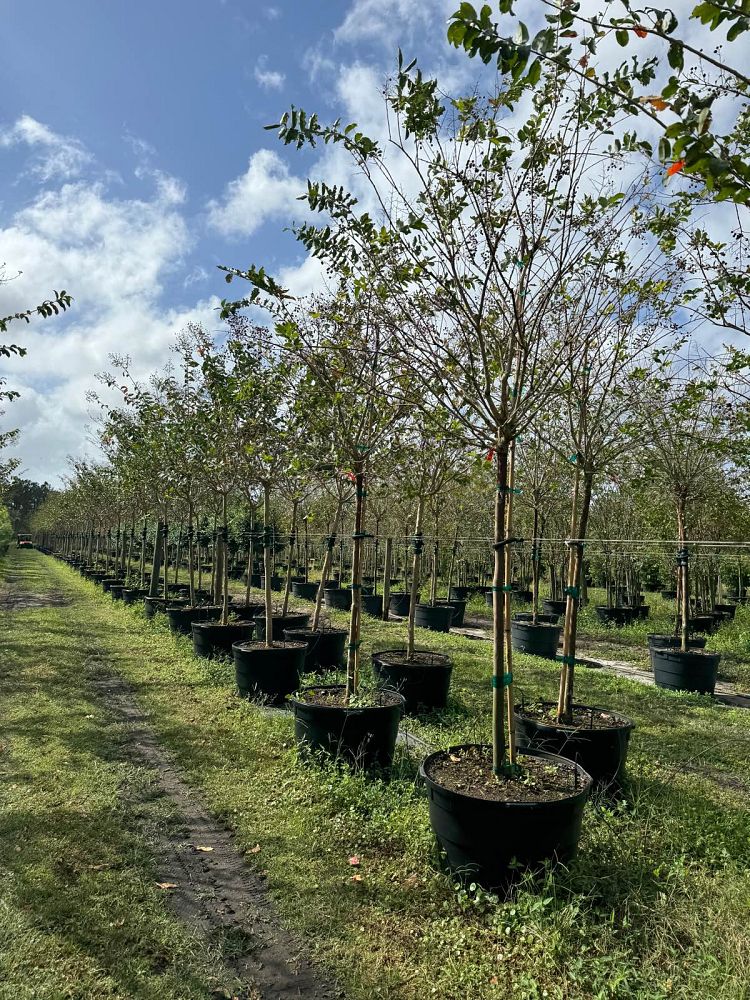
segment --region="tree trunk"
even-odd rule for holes
[[[286,615],[287,613],[291,586],[292,562],[293,551],[296,540],[296,525],[297,519],[298,499],[293,500],[291,531],[289,541],[287,567],[284,593],[282,614]]]
[[[560,691],[558,703],[558,720],[564,723],[571,722],[574,685],[574,673],[581,574],[583,563],[584,540],[587,532],[593,486],[593,473],[585,471],[583,478],[583,491],[579,516],[571,533],[568,584],[566,590],[566,609],[563,639],[563,659],[560,680]],[[577,500],[579,474],[576,475],[575,504]]]
[[[688,553],[686,546],[687,539],[685,509],[685,503],[682,498],[678,498],[677,505],[677,524],[680,549],[679,560],[679,583],[681,602],[681,626],[680,631],[681,643],[680,647],[682,652],[688,651],[690,606],[689,589]]]
[[[194,526],[193,505],[191,500],[188,505],[188,527],[187,531],[188,543],[188,571],[189,593],[189,603],[191,607],[195,607],[196,603],[195,584],[195,550],[194,541],[195,535]]]
[[[362,549],[365,489],[365,478],[363,461],[359,459],[354,464],[356,495],[354,532],[352,536],[353,545],[352,558],[352,597],[350,617],[346,685],[346,702],[349,703],[350,699],[355,695],[359,685],[359,667],[360,625],[361,621]]]
[[[392,564],[393,542],[392,538],[388,537],[385,542],[384,568],[383,585],[383,597],[382,620],[387,622],[389,619],[390,582],[392,571]]]
[[[158,597],[159,593],[159,579],[162,555],[164,524],[160,517],[157,522],[155,541],[149,589],[149,596],[153,598]],[[144,546],[144,556],[145,554],[145,544]]]
[[[535,504],[533,511],[533,530],[532,553],[532,623],[536,625],[539,611],[539,584],[541,556],[539,534],[539,507]]]
[[[421,573],[421,565],[423,546],[422,527],[424,500],[420,496],[417,503],[413,544],[412,575],[407,630],[407,648],[406,652],[407,660],[411,661],[414,656],[415,648],[415,617],[416,607],[419,595],[419,588]]]
[[[270,648],[274,645],[272,637],[273,633],[273,612],[271,588],[271,578],[273,570],[273,532],[270,524],[271,516],[271,496],[270,483],[265,483],[264,488],[264,560],[265,620],[266,633],[265,642],[266,648]]]
[[[512,685],[511,663],[507,662],[504,638],[505,619],[503,595],[503,587],[511,584],[504,579],[505,563],[503,552],[505,547],[506,507],[508,496],[508,461],[509,449],[507,440],[497,440],[495,461],[496,479],[496,493],[494,509],[494,546],[492,587],[493,599],[493,665],[492,688],[492,725],[493,771],[497,777],[506,771],[507,751],[505,728],[505,708],[504,687]]]
[[[343,501],[339,500],[334,517],[331,531],[326,541],[326,548],[321,573],[321,578],[316,596],[315,608],[311,627],[313,631],[318,630],[322,611],[324,591],[333,560],[333,553],[335,545],[336,535],[343,510]]]

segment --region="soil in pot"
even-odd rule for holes
[[[316,598],[319,584],[311,582],[294,582],[292,585],[292,592],[294,596],[303,599],[312,601]]]
[[[348,636],[348,630],[335,628],[314,630],[305,628],[284,629],[284,641],[299,642],[304,642],[307,646],[303,667],[303,672],[312,672],[337,669],[343,665],[345,660],[345,649]]]
[[[326,587],[324,590],[324,599],[326,608],[344,611],[348,611],[351,609],[352,597],[352,591],[348,588],[336,588]]]
[[[361,599],[362,603],[362,611],[370,616],[378,618],[382,618],[383,600],[382,595],[363,594]]]
[[[236,621],[223,625],[216,621],[194,621],[191,626],[194,652],[196,656],[207,658],[214,658],[218,656],[229,656],[235,643],[249,641],[252,637],[255,626],[253,621]]]
[[[390,613],[400,617],[407,617],[409,612],[410,596],[409,592],[394,592],[390,594],[389,607]]]
[[[465,884],[475,882],[489,889],[507,888],[527,869],[537,870],[550,860],[569,861],[575,856],[580,838],[583,810],[592,784],[590,776],[575,762],[537,750],[523,750],[517,757],[522,772],[515,778],[496,778],[492,771],[492,749],[488,745],[467,744],[432,753],[422,764],[419,772],[427,787],[431,827],[447,857],[448,868]]]
[[[651,650],[651,656],[655,682],[657,686],[670,690],[685,691],[713,695],[721,654],[695,649],[684,652],[678,649],[656,648]]]
[[[170,631],[176,634],[192,635],[192,623],[197,622],[214,621],[218,620],[221,614],[221,608],[217,606],[182,607],[169,605],[166,610]]]
[[[517,706],[515,714],[519,746],[543,750],[575,761],[590,775],[597,786],[617,794],[622,784],[629,741],[635,724],[625,716],[601,708],[575,704],[573,708],[571,723],[560,725],[555,720],[558,705],[553,702],[539,702],[534,704]]]
[[[556,656],[561,632],[561,627],[557,625],[513,620],[511,624],[511,640],[513,650],[554,660]]]
[[[438,605],[418,604],[415,610],[415,626],[432,631],[447,633],[450,629],[453,616],[453,606],[449,604]]]
[[[237,688],[241,697],[261,698],[272,704],[282,704],[291,693],[298,689],[307,650],[307,644],[303,642],[282,642],[268,648],[263,642],[244,642],[235,643],[232,648]]]
[[[653,651],[656,649],[679,649],[681,645],[681,639],[672,634],[668,635],[664,634],[648,634],[647,639],[648,639],[650,664],[653,671],[654,666]],[[695,636],[688,639],[688,649],[704,649],[707,639],[703,636]]]
[[[290,612],[285,616],[274,612],[272,620],[273,628],[272,641],[282,641],[284,630],[298,628],[303,629],[309,625],[310,613]],[[265,613],[261,613],[254,618],[256,629],[255,635],[258,640],[266,640]]]
[[[399,722],[404,708],[404,698],[394,691],[381,691],[371,694],[364,704],[346,704],[344,685],[304,688],[291,699],[295,720],[295,735],[301,749],[326,753],[353,765],[367,769],[377,767],[384,769],[390,767],[394,754]]]
[[[404,709],[407,713],[444,708],[447,703],[452,671],[452,661],[446,654],[420,651],[415,652],[412,658],[408,660],[405,649],[383,650],[372,654],[372,665],[374,677],[379,685],[398,691],[404,698]]]

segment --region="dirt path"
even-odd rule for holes
[[[210,814],[195,791],[186,783],[136,703],[128,685],[101,657],[91,657],[84,663],[94,690],[114,723],[125,729],[125,755],[134,763],[155,773],[157,787],[174,809],[177,820],[163,834],[155,847],[158,864],[158,881],[163,887],[174,914],[202,935],[215,950],[220,944],[229,980],[235,979],[243,985],[240,993],[214,992],[213,997],[234,997],[238,1000],[325,1000],[343,997],[341,991],[305,958],[302,944],[279,925],[262,877],[243,859],[229,831]]]

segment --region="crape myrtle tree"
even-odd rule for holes
[[[338,469],[332,460],[318,463],[313,473],[319,477],[323,494],[321,506],[321,523],[325,523],[327,527],[325,539],[323,560],[321,565],[320,578],[310,630],[315,631],[320,627],[323,608],[324,592],[332,570],[334,549],[344,513],[355,497],[355,486],[348,471]],[[330,441],[322,438],[318,443],[316,436],[320,429],[316,424],[306,424],[306,429],[310,436],[311,451],[317,451],[316,444],[324,455],[330,448]]]
[[[687,652],[690,627],[690,578],[688,540],[693,531],[691,519],[697,506],[711,493],[717,480],[721,478],[721,466],[730,462],[735,444],[735,438],[731,428],[732,406],[726,395],[717,392],[715,382],[699,377],[690,377],[688,372],[685,380],[654,375],[650,379],[647,389],[639,396],[636,414],[644,432],[644,473],[671,496],[675,514],[679,549],[676,558],[678,573],[678,594],[680,610],[675,632],[680,636],[682,652]]]
[[[564,431],[555,433],[547,441],[574,465],[568,548],[566,600],[558,722],[571,722],[578,610],[580,603],[584,552],[595,482],[631,449],[634,427],[633,406],[642,393],[651,365],[660,364],[673,348],[666,342],[670,331],[669,282],[661,272],[655,275],[652,260],[634,261],[634,244],[623,246],[621,236],[596,228],[590,230],[591,254],[560,288],[553,309],[561,329],[570,333],[565,342],[567,372],[560,386]]]
[[[283,299],[277,301],[278,331],[285,337],[287,348],[302,363],[304,373],[299,398],[308,419],[315,413],[319,439],[330,443],[320,458],[349,480],[354,488],[354,521],[352,537],[352,597],[348,640],[345,700],[347,704],[359,689],[364,540],[370,536],[366,530],[366,501],[372,478],[382,464],[389,465],[389,453],[400,445],[401,425],[407,409],[400,400],[401,374],[394,368],[390,329],[383,321],[381,298],[365,286],[350,288],[342,285],[337,296],[312,298],[289,309]]]
[[[262,489],[263,503],[263,546],[265,605],[265,646],[270,649],[273,645],[273,609],[271,583],[273,568],[273,532],[271,506],[273,495],[278,492],[281,482],[297,467],[301,446],[301,428],[295,412],[295,400],[299,378],[297,361],[267,328],[252,325],[244,315],[231,317],[222,377],[222,392],[236,410],[238,421],[230,443],[233,448],[244,452],[243,473]]]
[[[299,225],[296,235],[331,270],[356,283],[379,274],[383,296],[400,348],[399,365],[426,398],[447,411],[461,438],[493,457],[495,486],[493,542],[493,771],[506,777],[515,773],[510,610],[516,436],[526,432],[558,391],[578,341],[573,331],[562,329],[552,309],[563,287],[591,259],[593,231],[614,231],[625,225],[631,208],[608,179],[594,176],[602,140],[583,114],[571,114],[553,74],[533,97],[530,112],[519,116],[517,105],[522,88],[514,83],[488,97],[476,95],[443,102],[434,81],[400,60],[397,77],[386,93],[389,143],[387,151],[352,125],[321,125],[318,119],[293,108],[276,126],[282,142],[298,146],[335,143],[351,156],[378,214],[375,218],[346,191],[322,181],[308,182],[308,207],[325,215],[320,225]],[[255,284],[255,300],[271,285],[264,270],[240,272]]]

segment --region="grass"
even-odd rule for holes
[[[370,998],[492,1000],[496,998],[744,1000],[750,995],[750,916],[749,715],[699,696],[670,694],[589,668],[577,669],[578,698],[623,712],[637,722],[630,753],[630,801],[615,810],[602,801],[587,805],[579,859],[521,887],[511,901],[457,887],[443,871],[429,827],[425,795],[415,780],[416,762],[401,750],[390,782],[298,762],[291,720],[235,698],[231,665],[194,660],[187,640],[169,635],[163,618],[148,622],[139,612],[118,605],[65,567],[32,552],[16,557],[75,601],[68,607],[3,615],[6,635],[1,687],[14,702],[4,761],[18,788],[6,805],[0,849],[14,934],[0,931],[9,996],[136,996],[151,996],[146,987],[128,994],[141,941],[172,942],[177,956],[186,955],[190,935],[172,923],[151,888],[148,850],[129,829],[129,768],[102,736],[101,710],[93,706],[81,662],[93,650],[129,680],[152,723],[191,781],[235,830],[240,848],[261,847],[252,857],[262,866],[282,917],[337,976],[350,1000]],[[409,721],[410,729],[435,746],[486,738],[489,731],[489,643],[420,633],[424,645],[452,652],[455,664],[452,700],[446,712]],[[553,697],[557,681],[555,664],[520,655],[514,671],[524,695]],[[52,859],[69,851],[79,867],[117,857],[124,866],[84,872],[81,892],[66,898]],[[190,976],[182,992],[169,993],[171,967],[147,974],[166,981],[160,996],[201,996],[211,956],[189,955]],[[404,625],[367,621],[362,652],[404,642]],[[142,919],[139,928],[110,930],[101,900],[116,897]],[[77,993],[64,992],[72,973],[54,963],[51,945],[84,975]],[[37,968],[35,986],[24,994],[19,987],[30,968]],[[94,985],[103,971],[116,978],[107,993]],[[43,886],[34,888],[36,866],[41,864]],[[353,854],[361,860],[356,872],[348,862]]]

